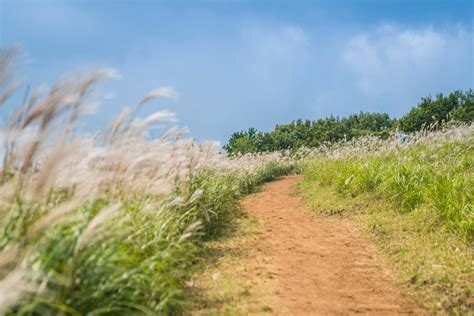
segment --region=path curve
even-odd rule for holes
[[[269,270],[265,275],[271,273],[275,279],[273,293],[275,300],[280,306],[273,309],[273,314],[288,315],[337,315],[358,314],[383,315],[406,314],[422,314],[421,311],[406,301],[389,275],[385,270],[372,245],[363,238],[348,223],[310,213],[305,207],[303,202],[296,192],[296,183],[302,178],[298,176],[289,176],[266,185],[262,191],[246,198],[243,202],[244,210],[260,222],[262,229],[255,241],[254,250],[268,258],[269,265],[259,268]]]

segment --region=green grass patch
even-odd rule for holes
[[[365,157],[349,157],[342,159],[319,158],[308,163],[304,168],[304,174],[308,180],[314,180],[324,185],[333,186],[337,192],[354,196],[367,192],[371,193],[390,202],[394,209],[401,213],[408,213],[420,207],[430,209],[433,220],[437,222],[436,227],[442,226],[463,238],[467,242],[472,242],[474,238],[474,138],[470,137],[470,141],[449,143],[439,146],[416,145],[402,150]]]

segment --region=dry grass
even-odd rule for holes
[[[75,133],[74,127],[78,119],[89,111],[95,86],[102,81],[116,77],[116,71],[105,69],[86,74],[71,74],[56,82],[49,90],[39,89],[27,97],[22,104],[13,107],[7,123],[2,128],[2,159],[0,190],[0,291],[0,305],[0,313],[83,314],[138,312],[147,314],[170,313],[179,309],[183,301],[184,282],[190,275],[193,261],[202,241],[218,235],[238,210],[238,199],[257,185],[292,169],[288,164],[279,164],[282,160],[281,154],[252,155],[230,158],[214,142],[200,143],[185,138],[186,129],[171,128],[158,139],[150,140],[149,131],[154,123],[170,124],[176,120],[174,114],[166,110],[157,112],[145,118],[136,118],[136,110],[157,98],[176,98],[176,92],[170,87],[159,88],[148,93],[133,109],[125,109],[104,131],[92,136]],[[0,54],[0,106],[5,107],[19,85],[14,76],[17,48],[4,50]]]

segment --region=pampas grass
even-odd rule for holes
[[[175,114],[165,110],[157,112],[143,119],[136,117],[136,110],[156,98],[176,98],[177,94],[170,86],[148,92],[133,110],[125,109],[104,131],[91,136],[73,133],[76,122],[88,109],[96,85],[102,81],[116,77],[116,71],[105,69],[82,75],[73,74],[63,77],[48,90],[40,89],[28,96],[23,103],[15,108],[6,124],[2,128],[3,142],[0,199],[0,312],[8,314],[69,314],[172,313],[182,308],[185,280],[190,276],[193,259],[201,241],[219,235],[238,210],[240,197],[271,177],[292,171],[282,154],[248,155],[230,159],[214,142],[197,143],[185,137],[186,129],[171,128],[158,139],[149,140],[148,129],[154,123],[171,123],[176,121]],[[14,78],[18,49],[7,49],[0,52],[0,105],[5,106],[18,85]]]

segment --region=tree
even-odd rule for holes
[[[442,94],[438,94],[435,99],[430,97],[422,98],[422,101],[414,107],[404,116],[400,119],[400,126],[403,131],[408,132],[413,132],[421,130],[425,126],[432,126],[436,123],[440,123],[444,121],[456,120],[463,122],[472,122],[474,119],[474,94],[472,90],[467,91],[467,92],[455,91],[446,96]]]
[[[258,151],[256,144],[257,135],[258,131],[254,128],[249,128],[249,130],[247,131],[236,132],[232,134],[227,145],[224,146],[224,149],[228,152],[233,154],[240,153],[253,153]]]
[[[470,90],[466,92],[456,91],[445,97],[439,93],[434,100],[430,97],[425,98],[408,113],[399,120],[394,119],[385,113],[366,113],[362,112],[343,118],[332,116],[316,120],[305,120],[299,119],[287,124],[276,125],[272,132],[259,132],[254,128],[244,131],[233,133],[224,149],[231,154],[242,153],[254,153],[288,149],[294,150],[303,146],[310,147],[317,147],[326,142],[335,142],[345,139],[349,140],[360,136],[371,135],[387,138],[395,125],[399,124],[403,131],[408,132],[418,131],[424,126],[431,124],[435,122],[453,120],[463,122],[472,122],[474,118],[474,92]]]

